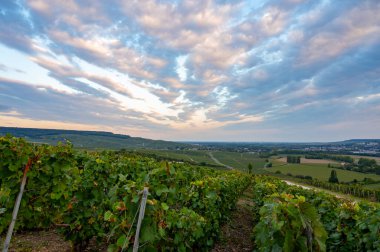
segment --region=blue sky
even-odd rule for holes
[[[220,141],[330,141],[357,138],[380,138],[380,0],[311,1],[291,0],[236,1],[218,0],[190,1],[160,0],[129,1],[73,0],[6,0],[0,2],[0,126],[98,130],[109,131],[154,139]]]

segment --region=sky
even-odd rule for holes
[[[155,139],[191,141],[284,141],[288,142],[333,141],[357,138],[380,138],[380,1],[376,0],[257,0],[253,1],[203,0],[178,1],[174,0],[64,0],[1,0],[0,5],[0,126],[93,130],[105,131]]]

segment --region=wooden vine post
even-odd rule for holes
[[[148,195],[148,188],[146,187],[144,187],[143,194],[141,202],[139,216],[137,226],[134,243],[133,248],[133,252],[137,252],[139,247],[139,237],[142,221],[144,217],[146,204],[147,199]]]
[[[23,176],[20,187],[20,190],[15,203],[12,215],[12,219],[7,232],[6,238],[4,243],[3,252],[7,252],[10,245],[10,243],[12,235],[20,205],[25,186],[27,178],[27,173],[30,168],[32,164],[32,160],[33,159],[29,158],[24,170]]]

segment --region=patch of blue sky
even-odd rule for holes
[[[19,11],[21,15],[24,19],[29,24],[32,29],[36,28],[34,26],[34,25],[30,11],[26,8],[25,8],[21,2],[22,1],[17,0],[16,3],[20,9]]]
[[[5,65],[7,69],[6,71],[2,71],[1,76],[2,78],[6,78],[10,80],[15,80],[27,83],[28,84],[38,86],[44,86],[63,91],[71,93],[77,93],[79,92],[59,82],[55,79],[49,76],[49,71],[42,67],[37,64],[31,60],[31,56],[10,48],[0,43],[0,50],[2,57],[0,57],[0,64]]]
[[[185,65],[188,58],[188,55],[181,55],[176,58],[176,64],[175,71],[177,74],[179,79],[183,82],[187,80],[188,69],[187,69]]]

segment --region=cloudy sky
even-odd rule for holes
[[[356,138],[380,138],[380,0],[308,0],[249,0],[245,1],[211,0],[186,1],[166,0],[96,0],[1,0],[0,5],[0,126],[99,130],[157,139],[176,140],[259,141],[329,141]]]

